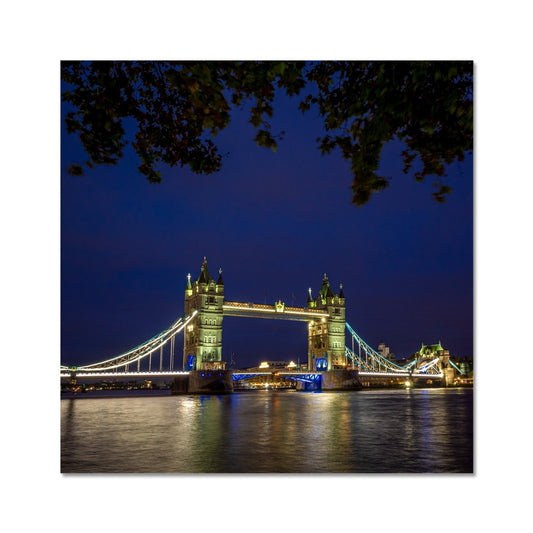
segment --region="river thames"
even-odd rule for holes
[[[89,394],[61,400],[61,472],[66,473],[387,473],[473,473],[473,389],[412,389],[407,390],[375,390],[321,393],[288,391],[247,392],[220,396],[179,396],[93,397]]]

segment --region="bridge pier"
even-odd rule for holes
[[[299,391],[316,391],[321,390],[321,381],[318,383],[310,382],[298,381],[296,384],[296,390]]]
[[[322,390],[325,391],[332,390],[330,391],[351,390],[362,390],[362,385],[360,379],[356,370],[342,369],[338,369],[325,372],[322,373]]]
[[[455,371],[452,367],[448,366],[447,368],[443,368],[442,371],[444,375],[443,376],[443,381],[444,387],[448,387],[452,385],[453,385],[456,375],[457,375]]]
[[[199,371],[190,371],[188,375],[180,376],[176,376],[173,381],[172,395],[185,394],[220,394],[233,393],[233,386],[232,371],[222,370],[203,370]]]
[[[362,389],[362,384],[356,370],[342,369],[320,372],[320,380],[316,383],[302,382],[298,382],[297,386],[297,390],[302,391],[316,390],[327,391],[360,390]]]

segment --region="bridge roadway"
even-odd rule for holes
[[[178,371],[132,371],[122,372],[100,371],[89,372],[83,371],[70,373],[65,371],[60,374],[62,379],[89,380],[99,379],[118,380],[127,378],[151,379],[172,378],[172,394],[217,394],[234,392],[235,382],[251,378],[265,379],[265,383],[270,381],[269,378],[279,378],[298,382],[297,390],[360,390],[365,387],[398,385],[413,386],[419,385],[424,381],[428,384],[438,385],[443,378],[443,374],[422,374],[403,372],[374,372],[364,371],[358,372],[354,369],[335,369],[328,371],[307,372],[303,371],[269,371],[265,372],[253,371],[248,372],[224,370]]]
[[[190,371],[135,371],[113,372],[82,372],[75,372],[76,378],[100,378],[135,377],[170,377],[184,375],[189,375]],[[323,372],[288,371],[260,372],[237,372],[232,372],[233,380],[244,379],[249,377],[264,376],[268,375],[282,377],[288,376],[288,378],[302,376],[317,376]],[[443,377],[443,373],[435,374],[427,374],[403,372],[378,372],[358,371],[359,377],[395,377],[399,378],[403,377],[407,378],[411,377],[432,378],[438,379]],[[72,377],[71,373],[67,372],[61,372],[59,377],[67,379]]]
[[[90,372],[83,371],[79,372],[75,372],[76,379],[81,378],[110,378],[133,377],[169,377],[189,375],[190,371],[134,371],[112,372],[104,372],[100,371]],[[244,379],[249,377],[273,375],[281,377],[287,376],[289,377],[307,376],[311,375],[316,376],[321,372],[310,372],[286,371],[275,372],[231,372],[233,379]],[[65,379],[73,377],[70,372],[61,372],[60,377]],[[217,370],[196,371],[196,372],[209,373],[217,373]]]
[[[75,372],[76,379],[81,378],[111,378],[134,377],[167,377],[184,375],[188,375],[189,371],[133,371],[111,372],[105,372],[99,371],[91,372],[81,371],[79,372]],[[70,372],[60,372],[60,378],[71,378],[72,376]]]

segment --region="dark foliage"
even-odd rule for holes
[[[84,165],[117,164],[127,143],[124,121],[133,121],[135,128],[133,147],[140,160],[139,170],[151,182],[161,182],[160,164],[188,166],[195,173],[209,174],[221,169],[222,157],[212,139],[229,124],[231,111],[247,101],[252,101],[249,121],[257,130],[254,140],[259,145],[275,150],[284,133],[273,135],[268,121],[274,115],[273,100],[277,91],[284,91],[291,96],[300,96],[299,107],[304,113],[315,107],[324,119],[326,135],[317,140],[321,153],[328,153],[337,148],[351,162],[353,202],[359,206],[365,204],[373,194],[387,187],[391,178],[376,174],[384,144],[396,138],[407,146],[402,154],[405,173],[409,172],[416,158],[420,157],[421,169],[415,172],[415,179],[422,182],[427,175],[437,175],[439,190],[433,195],[440,203],[451,190],[443,181],[447,164],[462,160],[473,148],[473,62],[199,62],[63,62],[61,68],[65,89],[61,97],[75,108],[66,117],[67,132],[78,133],[89,158]],[[83,164],[74,164],[68,171],[74,175],[83,175]]]

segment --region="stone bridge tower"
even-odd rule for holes
[[[345,350],[345,299],[341,283],[339,294],[333,293],[327,276],[325,273],[317,298],[313,301],[310,287],[307,303],[308,310],[312,309],[327,311],[329,317],[318,318],[308,323],[308,367],[309,371],[320,370],[327,370],[347,368]],[[327,368],[324,368],[324,360],[327,360]]]
[[[224,370],[225,364],[222,360],[222,329],[224,294],[224,287],[221,268],[216,284],[209,272],[205,256],[198,279],[191,284],[191,277],[189,273],[185,293],[185,317],[197,309],[197,314],[187,327],[184,336],[183,370],[203,370],[220,369]]]

